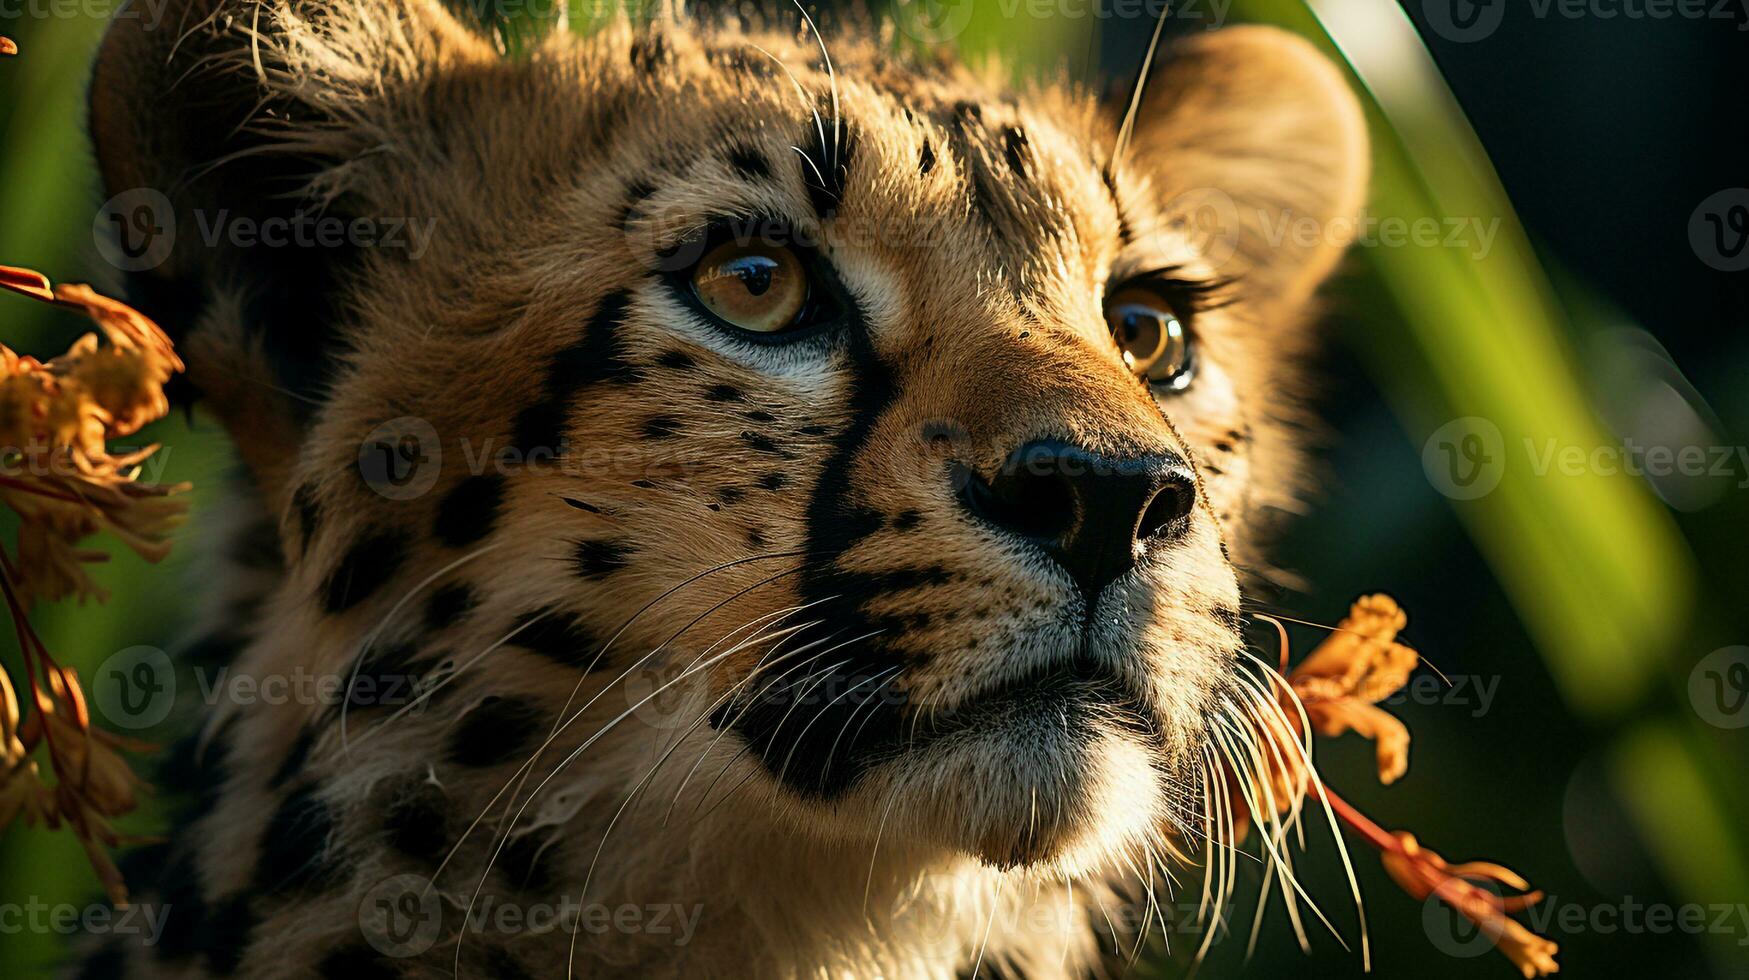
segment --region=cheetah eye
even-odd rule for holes
[[[729,242],[712,247],[691,273],[691,288],[702,305],[717,318],[738,329],[759,334],[777,334],[798,326],[809,296],[809,277],[796,255],[785,247],[756,242]]]
[[[1171,304],[1151,287],[1132,286],[1117,290],[1106,303],[1106,318],[1125,364],[1152,384],[1174,391],[1181,391],[1189,385],[1193,370],[1190,334]]]

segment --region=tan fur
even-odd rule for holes
[[[1121,945],[1100,910],[1135,904],[1168,855],[1196,851],[1209,720],[1240,648],[1233,626],[1262,511],[1289,507],[1305,487],[1296,395],[1308,300],[1337,251],[1269,248],[1257,223],[1284,212],[1330,221],[1356,210],[1367,167],[1360,115],[1338,74],[1300,40],[1256,27],[1224,31],[1163,54],[1125,155],[1111,159],[1122,111],[1056,86],[1004,92],[995,73],[910,65],[859,35],[827,38],[836,73],[827,75],[814,37],[677,20],[549,39],[523,61],[507,61],[423,0],[353,0],[333,5],[187,0],[158,33],[118,20],[96,63],[91,122],[110,193],[142,185],[169,189],[182,217],[268,198],[236,182],[258,164],[299,178],[276,193],[339,213],[436,219],[425,255],[361,249],[334,287],[343,347],[319,385],[294,389],[248,311],[276,256],[219,254],[185,234],[168,264],[142,275],[144,291],[194,288],[196,322],[179,324],[194,381],[234,434],[286,552],[232,671],[350,678],[369,652],[410,643],[435,694],[421,711],[220,703],[204,729],[225,760],[215,804],[177,832],[212,929],[232,929],[236,950],[125,951],[128,978],[217,976],[299,977],[362,943],[361,910],[384,880],[437,870],[385,844],[384,817],[410,799],[442,801],[444,938],[419,956],[379,961],[388,976],[476,975],[587,976],[940,977],[981,963],[1031,977],[1086,975]],[[706,719],[769,665],[771,633],[804,622],[811,490],[832,478],[882,525],[830,559],[834,572],[894,583],[856,608],[889,622],[897,691],[932,717],[964,709],[993,686],[1056,664],[1079,641],[1141,691],[1162,728],[1145,744],[1116,720],[1096,716],[1085,740],[998,725],[963,732],[876,766],[840,797],[797,793]],[[945,486],[950,462],[989,473],[1020,443],[1053,437],[1113,456],[1181,452],[1197,467],[1197,503],[1184,538],[1112,586],[1085,641],[1066,573],[964,516]],[[664,250],[713,218],[782,214],[827,256],[859,308],[892,390],[875,419],[858,419],[848,354],[738,347],[713,334],[649,276]],[[509,468],[489,535],[452,547],[433,536],[433,519],[474,458],[508,445],[555,360],[618,291],[630,297],[614,351],[639,377],[584,387],[565,411],[569,458]],[[1225,305],[1198,316],[1199,375],[1183,394],[1155,394],[1120,363],[1100,306],[1107,285],[1164,264],[1228,284]],[[701,906],[697,935],[681,947],[669,935],[457,934],[464,908],[584,894],[592,902]],[[360,442],[399,417],[424,419],[441,443],[443,476],[423,497],[387,500],[359,479]],[[445,749],[473,712],[514,697],[540,704],[546,745],[489,766],[454,765]],[[824,219],[812,209],[798,152],[818,109],[856,132],[847,193]],[[286,799],[301,791],[327,821],[308,850],[319,880],[264,888]],[[543,611],[611,644],[584,672],[518,645],[518,617]],[[386,533],[405,543],[381,585],[337,609],[325,598],[363,540]],[[1212,191],[1240,217],[1220,256],[1183,223],[1182,207]],[[435,591],[461,582],[479,601],[451,626],[425,629],[419,612]],[[504,876],[504,840],[543,851],[551,880],[537,888]],[[577,541],[623,544],[623,564],[581,579],[571,566]],[[723,161],[731,143],[770,161],[770,179],[749,182]],[[870,428],[837,474],[833,446],[855,425]],[[1023,176],[1006,161],[1008,130],[1025,133]],[[274,779],[307,731],[305,762]],[[674,438],[647,435],[656,415],[675,424]]]

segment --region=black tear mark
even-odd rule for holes
[[[655,416],[647,419],[642,428],[642,435],[645,439],[659,440],[672,438],[679,434],[681,427],[680,421],[672,416]]]
[[[771,179],[771,172],[769,162],[762,153],[748,146],[738,144],[730,148],[728,155],[728,163],[737,174],[750,181],[762,181]]]
[[[578,576],[587,579],[602,579],[628,565],[629,557],[635,550],[628,542],[621,540],[584,540],[577,543],[573,555],[573,564]]]
[[[407,556],[408,542],[406,535],[398,531],[388,531],[369,536],[357,542],[350,548],[330,575],[323,588],[324,607],[329,614],[336,614],[349,609],[369,596],[396,574]]]
[[[919,175],[927,175],[933,170],[936,164],[936,156],[930,141],[926,137],[922,144],[918,167]]]
[[[502,508],[504,492],[504,478],[498,472],[467,476],[451,490],[440,503],[434,526],[435,535],[449,547],[464,547],[485,538],[492,530]]]
[[[725,402],[738,401],[743,398],[743,393],[739,388],[728,384],[717,384],[707,390],[704,396],[707,400],[715,402]]]
[[[349,875],[351,869],[330,846],[335,830],[334,816],[329,805],[317,797],[315,787],[306,787],[288,796],[269,819],[260,839],[260,854],[253,874],[253,886],[266,895],[279,895],[342,883]]]
[[[549,608],[521,615],[516,622],[517,631],[510,641],[513,645],[535,652],[560,665],[588,670],[598,645],[578,617]]]
[[[537,743],[538,737],[549,722],[549,717],[533,699],[489,695],[461,718],[452,732],[448,744],[448,757],[458,765],[479,768],[522,759]]]
[[[1008,164],[1015,172],[1017,176],[1027,176],[1030,164],[1028,139],[1023,131],[1017,127],[1010,127],[1003,130],[1004,153]]]
[[[472,588],[465,584],[451,583],[436,590],[427,600],[423,620],[426,627],[435,631],[448,629],[478,606],[479,598]]]
[[[621,289],[605,297],[588,323],[580,340],[556,353],[550,363],[541,399],[523,410],[514,422],[514,441],[526,463],[549,462],[563,454],[564,434],[569,401],[592,386],[638,380],[639,371],[625,359],[619,332],[629,305],[629,294]]]
[[[809,126],[799,146],[803,149],[799,163],[802,179],[815,214],[822,220],[830,219],[843,204],[857,142],[856,136],[847,123],[832,116],[830,106],[819,113],[823,123]]]
[[[770,472],[760,477],[757,484],[760,488],[769,491],[778,491],[788,484],[788,476],[781,472]]]

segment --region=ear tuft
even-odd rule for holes
[[[1208,230],[1207,209],[1215,201],[1222,250],[1231,254],[1222,271],[1237,273],[1281,301],[1299,302],[1333,269],[1364,201],[1370,165],[1365,116],[1342,71],[1308,41],[1278,28],[1244,25],[1180,40],[1161,55],[1161,65],[1146,83],[1128,153],[1130,165],[1145,171],[1168,220]]]

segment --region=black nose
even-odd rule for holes
[[[961,472],[960,501],[975,517],[1039,545],[1071,574],[1087,598],[1090,609],[1106,585],[1134,566],[1141,544],[1176,536],[1187,524],[1195,502],[1195,484],[1183,459],[1171,454],[1110,457],[1056,440],[1030,442],[1011,454],[995,477],[987,481],[968,470]]]

